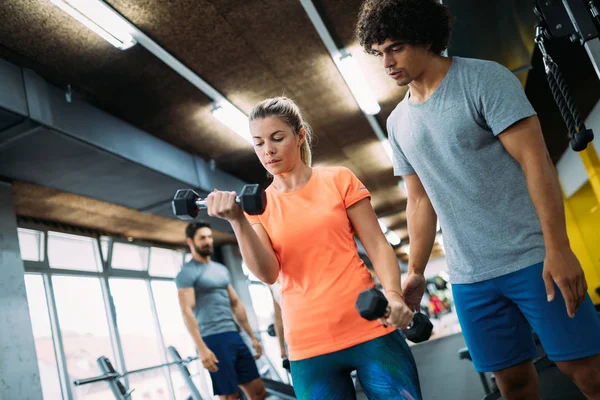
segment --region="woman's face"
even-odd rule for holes
[[[300,161],[300,146],[304,138],[305,133],[303,129],[296,135],[290,126],[284,121],[278,117],[269,117],[264,119],[259,119],[253,120],[250,124],[250,130],[254,145],[254,150],[265,169],[273,176],[291,171]]]

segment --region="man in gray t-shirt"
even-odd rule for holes
[[[555,169],[548,155],[538,119],[517,78],[503,66],[491,61],[442,56],[450,35],[449,10],[436,0],[367,0],[360,12],[357,31],[360,42],[366,51],[380,58],[387,73],[400,86],[408,86],[408,92],[388,118],[387,127],[393,154],[394,174],[404,178],[408,194],[407,214],[410,249],[408,272],[403,289],[407,304],[417,310],[425,288],[424,272],[436,235],[436,219],[440,221],[456,310],[476,370],[494,372],[504,398],[539,399],[537,379],[532,363],[537,354],[531,329],[537,333],[548,356],[590,398],[600,398],[600,322],[587,291],[587,284],[580,264],[569,245],[560,186]]]
[[[186,229],[186,239],[192,254],[192,259],[184,265],[175,279],[181,308],[185,324],[197,347],[202,364],[210,373],[214,394],[220,396],[221,400],[237,399],[240,386],[249,399],[265,399],[266,391],[257,369],[254,357],[240,336],[237,322],[250,335],[257,359],[262,353],[262,348],[254,334],[248,321],[244,306],[232,286],[229,270],[223,265],[211,260],[213,249],[212,231],[208,223],[196,222],[188,225]]]

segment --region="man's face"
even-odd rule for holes
[[[198,229],[195,234],[193,241],[193,246],[195,250],[200,256],[205,257],[211,256],[213,252],[213,240],[212,231],[209,227],[204,227]]]
[[[371,47],[371,54],[379,58],[388,75],[395,80],[398,86],[406,86],[421,75],[425,69],[430,55],[428,45],[413,45],[397,40],[387,39],[381,44],[373,44]]]

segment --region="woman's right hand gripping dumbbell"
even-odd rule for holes
[[[222,218],[231,222],[239,219],[243,217],[243,212],[236,200],[237,192],[219,191],[216,189],[208,195],[206,199],[207,214],[210,216]]]

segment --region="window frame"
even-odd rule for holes
[[[168,361],[168,355],[159,321],[152,285],[152,281],[174,281],[174,277],[150,276],[149,271],[151,260],[151,248],[156,247],[181,251],[181,262],[183,266],[186,252],[179,249],[142,241],[132,241],[103,234],[58,229],[29,221],[19,221],[18,228],[40,232],[42,236],[40,254],[42,261],[35,261],[23,260],[25,274],[31,274],[42,275],[51,328],[61,391],[64,400],[73,400],[74,396],[68,372],[64,346],[58,315],[52,280],[52,276],[93,277],[99,278],[112,348],[116,359],[112,360],[117,370],[122,371],[125,365],[124,354],[117,321],[116,310],[109,284],[109,278],[124,278],[142,280],[147,287],[150,295],[151,309],[157,335],[157,340],[161,346],[162,363]],[[101,271],[91,271],[71,269],[50,268],[48,256],[48,231],[70,234],[94,239],[95,250],[99,255],[101,266]],[[112,263],[113,247],[115,243],[133,244],[146,248],[147,254],[144,271],[113,268]],[[171,373],[167,369],[166,376],[168,393],[171,400],[176,399]],[[107,254],[103,254],[101,242],[101,237],[108,238]],[[129,390],[129,381],[126,376],[122,381]]]

